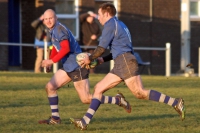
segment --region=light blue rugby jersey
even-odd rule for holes
[[[100,46],[104,48],[110,47],[113,58],[114,59],[119,55],[120,55],[127,52],[132,52],[133,54],[133,51],[131,37],[130,33],[126,25],[115,17],[113,17],[104,24],[104,29],[103,27],[102,35],[100,40],[99,45]]]
[[[71,72],[80,67],[77,63],[76,60],[76,56],[77,54],[82,52],[80,46],[69,29],[63,25],[59,22],[57,21],[53,29],[50,31],[52,43],[55,48],[56,48],[57,52],[59,52],[61,47],[60,46],[60,42],[63,40],[68,40],[70,45],[70,52],[61,59],[63,66],[64,70],[67,72]]]

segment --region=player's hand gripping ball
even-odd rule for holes
[[[76,60],[79,65],[81,66],[82,62],[81,60],[83,60],[83,59],[88,57],[92,54],[88,53],[84,52],[85,53],[80,53],[76,56]],[[91,61],[89,65],[85,67],[91,69],[92,69],[96,67],[98,63],[99,62],[95,59],[96,60]]]

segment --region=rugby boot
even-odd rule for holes
[[[51,125],[60,124],[61,123],[61,119],[55,120],[54,118],[50,117],[48,118],[50,119],[45,120],[41,120],[37,122],[40,124],[47,124]]]
[[[174,108],[179,114],[182,121],[186,118],[185,117],[186,110],[184,106],[184,101],[181,97],[180,99],[179,97],[178,102],[174,107]]]
[[[75,126],[81,130],[87,130],[88,125],[84,122],[83,123],[82,119],[78,119],[70,118],[70,122],[74,124]]]
[[[119,106],[123,107],[126,111],[127,113],[131,113],[131,106],[127,100],[126,102],[126,100],[122,93],[118,92],[116,96],[114,97],[117,98],[118,98],[120,102],[119,101]]]

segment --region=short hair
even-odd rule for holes
[[[111,16],[115,16],[116,14],[116,10],[115,6],[111,3],[107,2],[108,3],[102,3],[104,4],[100,5],[99,10],[100,8],[103,14],[106,12],[108,12]]]

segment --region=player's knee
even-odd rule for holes
[[[145,99],[146,97],[146,95],[145,94],[141,92],[137,92],[135,96],[137,97],[135,98],[141,99]]]
[[[87,104],[91,103],[91,99],[89,98],[83,98],[85,99],[81,99],[81,101],[83,104]]]
[[[51,83],[47,83],[45,87],[46,92],[49,93],[55,91],[56,91],[56,88],[55,90]]]
[[[101,89],[102,85],[98,84],[94,87],[94,92],[100,94],[98,93],[103,93],[104,92],[103,89],[102,87]]]
[[[48,92],[49,88],[49,85],[47,83],[45,87],[46,92]]]

